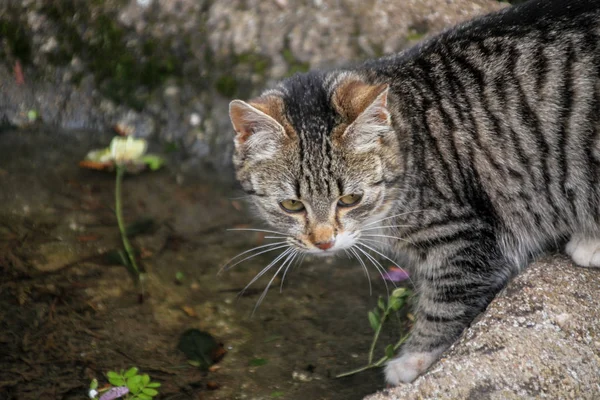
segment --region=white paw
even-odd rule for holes
[[[600,239],[587,238],[575,236],[573,236],[566,246],[565,250],[567,254],[571,256],[572,260],[577,264],[584,267],[600,267]]]
[[[397,385],[400,383],[409,383],[415,380],[420,375],[426,371],[438,358],[444,349],[440,349],[430,352],[410,352],[403,355],[388,362],[385,369],[386,382],[392,385]]]

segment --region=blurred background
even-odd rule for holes
[[[0,122],[2,129],[13,126],[20,127],[29,123],[28,112],[34,109],[42,123],[67,129],[109,129],[118,124],[140,136],[175,144],[195,158],[214,166],[229,165],[231,131],[227,115],[227,103],[234,98],[247,99],[286,76],[316,68],[341,66],[400,51],[453,24],[479,14],[499,9],[507,4],[492,0],[202,0],[3,0],[0,5]]]
[[[275,279],[265,302],[251,315],[271,276],[271,272],[239,297],[238,293],[275,257],[261,254],[218,277],[217,272],[232,256],[269,242],[264,232],[226,230],[261,228],[247,212],[231,171],[232,132],[226,110],[232,98],[250,99],[282,78],[313,69],[348,65],[403,50],[460,21],[508,6],[495,0],[0,0],[0,334],[0,399],[86,399],[92,379],[98,379],[101,388],[107,388],[107,372],[136,367],[162,384],[159,399],[357,399],[384,387],[381,370],[375,369],[345,379],[333,379],[337,374],[364,365],[373,333],[366,315],[388,289],[372,268],[373,294],[356,259],[308,259],[284,280]],[[123,265],[121,238],[115,224],[115,174],[77,167],[90,150],[105,148],[116,134],[147,139],[153,152],[166,159],[166,166],[156,172],[127,175],[123,182],[122,211],[140,269],[146,273],[142,297]],[[383,332],[378,355],[410,324],[406,312]]]

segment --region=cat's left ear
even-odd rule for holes
[[[230,103],[229,112],[232,124],[236,132],[236,136],[234,141],[236,152],[257,159],[265,159],[271,157],[278,152],[288,137],[283,126],[270,114],[277,114],[274,104],[274,102],[262,99],[258,99],[250,103],[239,100],[235,100]]]
[[[350,146],[358,152],[363,152],[370,151],[381,145],[383,139],[390,135],[395,134],[391,125],[391,117],[388,108],[388,99],[389,87],[387,84],[372,86],[363,85],[366,87],[363,89],[369,93],[363,94],[363,109],[345,130],[340,139],[346,146]],[[366,105],[364,102],[365,97],[370,100]]]

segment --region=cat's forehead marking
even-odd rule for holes
[[[297,75],[283,82],[278,89],[282,96],[286,118],[297,134],[298,156],[300,164],[298,172],[300,191],[304,196],[323,200],[329,198],[335,193],[334,182],[331,176],[335,166],[333,150],[330,135],[337,122],[338,117],[331,103],[331,98],[325,81],[326,75],[317,71],[305,74]]]

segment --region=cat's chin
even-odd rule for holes
[[[323,250],[305,250],[305,252],[311,255],[321,257],[327,257],[335,255],[339,253],[342,249],[340,248],[334,248],[336,249],[331,248],[333,249]]]

